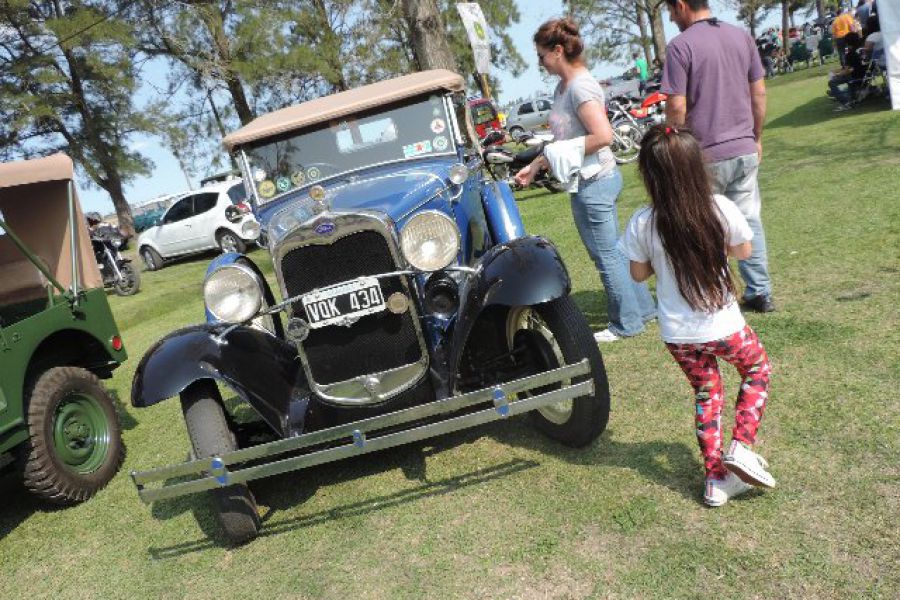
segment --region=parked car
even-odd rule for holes
[[[507,128],[511,136],[515,138],[527,130],[531,130],[535,133],[549,129],[549,117],[552,106],[552,98],[545,97],[523,102],[514,107],[507,118]]]
[[[502,126],[496,108],[490,100],[483,98],[469,100],[469,105],[477,136],[482,140],[492,131],[502,131]]]
[[[594,441],[607,425],[610,396],[602,358],[586,320],[570,295],[570,278],[560,254],[548,239],[526,234],[509,185],[486,174],[465,97],[465,80],[453,72],[438,70],[412,74],[325,97],[263,115],[225,138],[225,146],[236,155],[267,224],[279,300],[254,262],[234,252],[220,256],[209,266],[203,287],[208,322],[169,333],[148,351],[135,371],[131,402],[140,409],[179,395],[194,459],[184,463],[131,474],[145,503],[208,490],[226,538],[237,544],[255,538],[260,526],[256,501],[247,483],[257,478],[326,463],[528,412],[537,429],[566,445],[584,446]],[[224,405],[218,383],[243,402]]]
[[[17,463],[26,488],[49,503],[68,505],[89,499],[117,473],[125,455],[114,397],[100,384],[128,357],[109,306],[73,181],[73,163],[66,155],[58,154],[49,157],[0,165],[0,464]]]
[[[137,248],[147,270],[153,271],[162,267],[166,259],[217,248],[224,252],[246,252],[247,244],[254,242],[260,234],[260,227],[246,199],[245,185],[241,180],[216,183],[186,195],[173,202],[156,224],[143,232],[138,239]]]

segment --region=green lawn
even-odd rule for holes
[[[121,473],[91,502],[66,510],[44,510],[7,477],[0,479],[0,598],[686,598],[896,598],[900,587],[900,434],[896,391],[900,385],[897,301],[900,297],[900,117],[880,101],[834,116],[821,67],[772,81],[761,178],[766,228],[778,313],[748,316],[769,351],[774,365],[771,399],[760,434],[760,451],[769,458],[780,486],[772,492],[749,494],[715,511],[700,504],[702,470],[693,430],[691,389],[659,340],[657,328],[638,338],[602,347],[612,390],[613,410],[608,431],[590,448],[572,451],[545,440],[520,419],[258,483],[264,521],[261,538],[243,548],[225,548],[202,495],[145,507],[126,473],[185,459],[187,444],[177,400],[139,411],[127,406],[133,371],[146,348],[167,331],[202,319],[201,283],[209,256],[145,274],[141,293],[131,298],[110,297],[131,358],[109,383],[119,397],[128,455]],[[562,249],[574,280],[574,295],[594,326],[605,325],[605,301],[598,277],[576,235],[565,196],[528,192],[520,206],[529,231],[550,236]],[[622,222],[645,200],[633,166],[628,166],[620,214]]]

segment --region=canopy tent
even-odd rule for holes
[[[900,0],[877,0],[877,10],[880,26],[884,40],[887,65],[887,74],[893,110],[900,110]]]

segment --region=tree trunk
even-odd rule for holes
[[[644,53],[645,59],[648,65],[652,64],[653,55],[652,57],[650,40],[647,34],[647,27],[646,12],[639,1],[636,5],[636,20],[638,25],[640,37],[640,42]]]
[[[782,47],[785,53],[789,53],[789,37],[788,33],[789,27],[789,17],[790,13],[789,8],[790,0],[783,0],[782,5]]]
[[[135,231],[131,208],[125,197],[121,180],[115,168],[106,168],[108,175],[101,185],[105,191],[107,191],[114,205],[118,219],[118,225],[120,230],[125,234],[134,238],[136,232]]]
[[[824,4],[824,0],[816,0],[816,5],[817,15],[819,19],[823,18],[825,13]]]
[[[650,23],[654,49],[655,57],[659,59],[662,63],[665,61],[666,47],[666,41],[663,18],[662,14],[664,1],[650,5]]]
[[[446,32],[438,9],[435,0],[402,0],[403,14],[408,24],[412,40],[412,48],[420,70],[441,69],[457,70],[456,62],[452,54]]]
[[[204,21],[215,45],[215,52],[223,67],[222,77],[232,98],[234,107],[242,125],[249,123],[254,117],[241,82],[237,74],[231,70],[232,59],[231,55],[230,42],[224,27],[225,16],[222,12],[216,11],[212,6],[202,11]]]

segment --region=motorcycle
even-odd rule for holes
[[[525,150],[515,153],[503,148],[501,144],[506,140],[505,133],[498,131],[491,131],[482,142],[484,148],[483,157],[489,172],[494,179],[507,181],[511,186],[515,186],[514,177],[519,170],[532,162],[542,152],[546,142],[536,137],[531,132],[522,132],[514,138],[514,142],[528,146]],[[543,187],[553,193],[563,192],[567,190],[567,185],[558,181],[548,171],[542,171],[533,179],[532,186]]]
[[[607,106],[607,113],[613,133],[613,140],[610,147],[617,163],[622,164],[633,162],[639,155],[641,142],[645,133],[645,126],[632,113],[632,101],[616,98],[610,100]]]
[[[140,277],[130,260],[121,254],[121,250],[127,242],[124,237],[115,230],[115,234],[106,228],[97,228],[91,232],[91,241],[97,263],[99,267],[105,288],[112,287],[116,294],[122,296],[136,295],[140,287]]]

